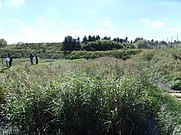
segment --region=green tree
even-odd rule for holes
[[[166,41],[161,41],[157,44],[159,44],[159,48],[166,48],[168,45]]]
[[[90,35],[89,34],[88,39],[89,42],[92,41],[92,36]]]
[[[124,42],[128,42],[128,38],[127,36],[124,40]]]
[[[66,51],[71,50],[72,50],[72,46],[73,40],[72,36],[66,36],[64,39],[64,40],[62,44],[62,50]]]
[[[7,41],[4,39],[0,39],[0,47],[5,47],[7,45]]]
[[[64,51],[81,50],[79,49],[81,49],[80,42],[80,38],[79,37],[76,39],[72,38],[72,36],[66,36],[62,44],[62,48],[60,48]]]
[[[96,40],[100,40],[100,36],[98,34],[96,37]]]
[[[138,42],[139,40],[143,40],[142,36],[141,38],[139,37],[137,37],[134,41],[134,43]]]
[[[87,37],[85,36],[84,35],[82,43],[87,43],[88,41]]]
[[[138,40],[135,44],[136,48],[140,49],[141,48],[145,48],[143,49],[147,48],[147,41],[145,40]]]

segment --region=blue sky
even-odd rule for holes
[[[85,35],[95,35],[116,37],[124,38],[127,36],[129,40],[133,40],[137,37],[142,37],[146,39],[150,39],[170,41],[171,39],[176,40],[178,35],[179,40],[181,40],[181,0],[0,0],[0,38],[4,38],[9,44],[13,43],[22,42],[62,42],[65,36],[70,35],[76,38],[78,36],[82,38]]]

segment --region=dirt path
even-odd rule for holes
[[[169,87],[170,86],[166,84],[159,81],[158,83],[157,83],[159,87],[164,89],[165,90],[173,96],[176,97],[177,101],[180,101],[181,103],[181,91],[174,90]]]

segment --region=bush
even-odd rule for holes
[[[163,134],[168,134],[172,133],[175,127],[181,123],[180,117],[181,109],[180,105],[172,98],[159,89],[149,81],[151,80],[146,70],[141,70],[143,66],[132,64],[128,61],[123,61],[118,59],[105,57],[94,60],[66,61],[56,62],[50,65],[46,63],[40,65],[27,67],[17,68],[5,71],[2,78],[6,80],[6,85],[1,81],[2,89],[5,93],[5,115],[9,121],[9,128],[16,134],[45,134],[49,135],[53,134],[86,135],[84,134],[95,135],[100,135],[116,134],[129,135],[146,134],[150,133],[149,124],[158,132],[162,131]]]
[[[41,85],[41,83],[35,82],[38,80],[29,77],[29,75],[25,72],[21,75],[14,73],[14,77],[10,78],[8,87],[11,88],[11,92],[7,94],[9,98],[7,102],[7,115],[10,119],[12,127],[18,130],[18,133],[25,134],[54,134],[60,132],[64,134],[93,134],[91,135],[100,134],[118,134],[120,131],[123,135],[132,134],[144,134],[145,118],[150,109],[146,106],[150,106],[146,99],[144,98],[146,89],[142,86],[138,86],[139,82],[135,77],[125,74],[121,80],[115,81],[113,77],[108,79],[106,74],[100,74],[94,75],[88,70],[86,69],[70,76],[66,76],[62,79],[55,79],[47,83],[47,87]],[[32,72],[31,70],[27,72]]]
[[[0,88],[0,121],[4,116],[4,106],[6,102],[5,97],[6,99],[6,97],[5,93],[1,87]]]
[[[181,80],[174,80],[176,81],[172,81],[171,84],[171,88],[175,90],[181,90]]]

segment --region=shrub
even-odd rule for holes
[[[176,81],[172,81],[171,84],[171,88],[175,90],[181,90],[181,80],[174,80]]]
[[[149,124],[151,121],[151,127],[155,129],[158,132],[162,131],[163,134],[170,134],[181,122],[180,118],[181,108],[179,104],[172,98],[159,89],[151,81],[150,76],[146,69],[142,70],[144,65],[134,64],[129,61],[125,61],[114,58],[106,57],[93,60],[56,61],[52,64],[43,63],[40,65],[20,68],[20,67],[8,70],[4,72],[2,79],[5,79],[7,83],[1,82],[3,92],[5,92],[6,117],[9,119],[9,127],[16,134],[53,134],[86,135],[84,134],[94,135],[98,134],[105,135],[111,134],[133,135],[150,133]]]

